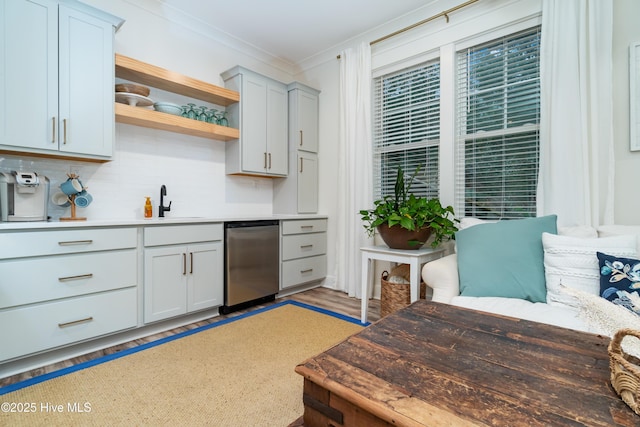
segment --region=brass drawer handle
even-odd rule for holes
[[[76,241],[66,241],[58,242],[59,246],[64,246],[81,245],[92,244],[93,242],[93,240],[78,240]]]
[[[58,327],[61,328],[76,325],[93,321],[93,317],[89,317],[85,318],[73,321],[62,323],[58,323]]]
[[[303,274],[309,273],[313,272],[313,268],[309,268],[311,269],[301,270],[300,273]]]
[[[313,225],[303,225],[299,228],[301,228],[301,230],[311,230],[313,229]]]
[[[76,280],[89,279],[93,277],[93,273],[88,273],[90,274],[85,274],[73,276],[61,277],[57,279],[61,282],[73,281]]]
[[[303,249],[308,249],[313,248],[313,244],[308,244],[306,245],[301,245],[300,248]]]

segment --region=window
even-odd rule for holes
[[[397,168],[401,167],[409,177],[420,167],[419,172],[415,178],[411,189],[413,193],[430,198],[437,197],[439,189],[438,163],[440,130],[440,61],[432,61],[413,68],[403,70],[374,79],[373,110],[373,171],[374,199],[393,194]]]
[[[456,213],[460,216],[472,216],[490,219],[531,217],[536,215],[536,193],[539,159],[540,87],[540,27],[535,28],[463,50],[457,53],[458,71],[456,166]]]

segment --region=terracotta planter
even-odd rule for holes
[[[426,242],[432,233],[432,229],[427,227],[422,229],[413,231],[397,226],[389,227],[387,224],[379,225],[377,229],[384,242],[392,249],[416,250],[421,248]],[[410,243],[416,241],[421,243],[412,244]]]

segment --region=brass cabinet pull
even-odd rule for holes
[[[272,165],[271,158],[271,153],[268,153],[268,169],[271,169]]]
[[[190,252],[190,274],[193,274],[193,252]]]
[[[183,258],[183,273],[181,274],[186,275],[186,253],[184,253],[182,254]]]
[[[93,320],[93,317],[89,317],[85,318],[73,321],[62,323],[58,323],[58,327],[61,328],[89,322]]]
[[[301,228],[301,230],[311,230],[313,229],[313,225],[303,225],[299,228]]]
[[[67,119],[63,119],[63,144],[66,144],[67,142]]]
[[[303,146],[303,130],[298,131],[300,132],[300,146]]]
[[[303,160],[305,159],[301,158],[300,159],[300,173],[304,172],[303,171]]]
[[[302,274],[309,273],[313,272],[313,268],[309,268],[311,269],[301,270],[300,273]]]
[[[51,142],[54,143],[56,142],[56,120],[55,116],[53,117],[52,118],[52,138]]]
[[[57,279],[61,282],[75,281],[73,280],[76,280],[89,279],[93,277],[93,273],[88,273],[90,274],[85,274],[73,276],[61,277]]]
[[[75,241],[62,241],[57,243],[61,246],[83,245],[88,244],[92,244],[93,242],[93,240],[79,240]]]
[[[301,245],[300,248],[303,249],[308,249],[313,248],[313,244],[308,244],[306,245]]]
[[[267,169],[267,154],[268,153],[264,152],[264,169]]]

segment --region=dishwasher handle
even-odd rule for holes
[[[279,226],[279,220],[252,220],[250,221],[239,221],[225,222],[224,225],[225,229],[232,228],[244,228],[248,227],[271,226]]]

